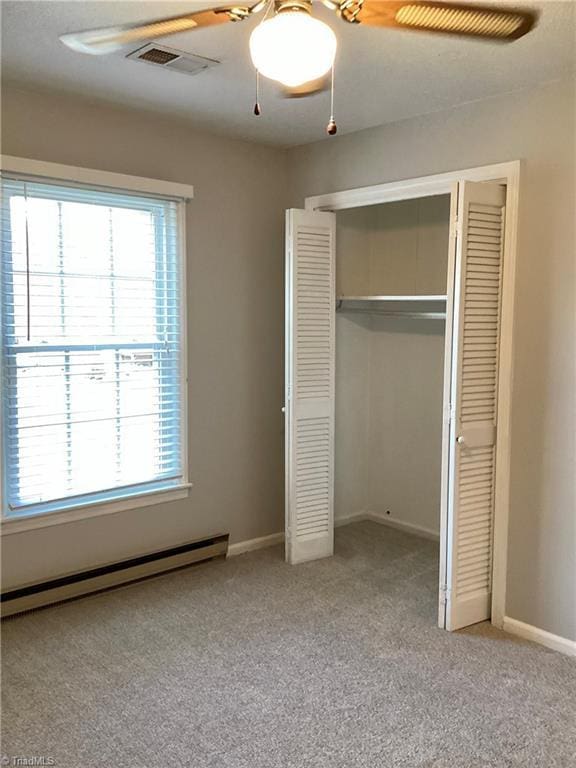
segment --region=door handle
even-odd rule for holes
[[[464,437],[461,435],[456,438],[456,442],[461,445],[465,443]]]
[[[286,412],[286,408],[284,405],[281,410],[283,414],[284,413]]]

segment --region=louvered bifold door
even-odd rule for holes
[[[286,394],[285,404],[286,430],[286,560],[292,564],[333,555],[334,374],[335,342],[335,214],[291,209],[287,211],[286,250]]]
[[[505,189],[499,184],[463,182],[459,185],[458,194],[456,269],[454,295],[454,331],[452,360],[450,474],[448,526],[446,605],[446,629],[453,630],[490,618],[492,569],[498,370],[501,292],[505,207]]]

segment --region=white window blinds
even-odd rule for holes
[[[2,182],[2,382],[4,515],[13,516],[43,512],[172,487],[183,482],[180,270],[178,234],[178,202],[116,192],[3,177]]]

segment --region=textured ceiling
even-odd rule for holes
[[[253,117],[254,73],[249,61],[248,38],[257,18],[245,22],[174,35],[161,41],[168,46],[222,61],[220,66],[193,77],[126,59],[124,54],[100,57],[82,55],[66,48],[57,40],[60,34],[87,28],[159,18],[218,4],[161,0],[157,2],[114,1],[2,1],[2,74],[5,81],[29,87],[52,89],[189,119],[196,126],[245,139],[286,146],[321,140],[329,115],[328,93],[301,100],[281,100],[270,81],[263,81],[262,117]],[[575,5],[573,0],[533,2],[498,2],[498,6],[521,5],[542,10],[539,26],[528,36],[510,45],[452,39],[424,34],[373,29],[346,25],[317,2],[314,13],[330,23],[339,38],[336,72],[336,115],[340,133],[350,132],[387,122],[391,122],[524,88],[567,76],[575,68]]]

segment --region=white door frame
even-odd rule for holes
[[[505,611],[510,492],[510,431],[513,382],[514,310],[521,161],[517,160],[504,163],[459,170],[441,174],[385,183],[309,197],[305,201],[305,209],[310,210],[336,211],[340,210],[451,193],[455,182],[470,181],[494,181],[506,185],[506,226],[505,231],[499,359],[497,432],[494,519],[493,564],[491,622],[499,628],[503,627]]]

